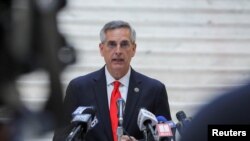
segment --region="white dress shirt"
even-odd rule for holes
[[[126,75],[122,77],[122,78],[118,80],[121,84],[119,88],[119,90],[121,94],[121,96],[124,100],[126,102],[128,90],[129,85],[129,81],[131,72],[131,68],[130,67]],[[111,75],[107,69],[107,66],[105,66],[105,72],[107,87],[108,100],[109,106],[110,107],[111,96],[114,86],[113,87],[113,82],[116,81]]]

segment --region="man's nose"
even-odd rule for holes
[[[115,49],[115,53],[120,54],[121,52],[121,48],[120,44],[118,44]]]

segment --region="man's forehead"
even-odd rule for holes
[[[131,37],[129,36],[131,36],[130,31],[128,28],[118,28],[116,29],[108,30],[106,33],[106,42],[112,41],[116,42],[120,42],[127,41],[125,42],[129,41],[127,42],[131,41]]]
[[[124,39],[118,41],[120,42],[129,42],[131,40],[127,39]],[[107,42],[118,42],[117,40],[114,40],[111,39],[107,40]]]
[[[127,27],[120,27],[118,28],[114,28],[106,29],[105,33],[116,30],[128,30],[130,33],[130,29]]]

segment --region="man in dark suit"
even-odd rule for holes
[[[111,123],[110,113],[111,94],[113,87],[113,83],[118,80],[120,84],[119,88],[121,96],[125,101],[125,107],[123,127],[126,135],[122,136],[122,141],[141,139],[143,138],[143,134],[139,129],[137,125],[137,120],[139,111],[141,108],[145,108],[157,116],[160,115],[164,116],[168,119],[171,120],[170,110],[165,85],[159,81],[148,77],[135,71],[135,70],[131,68],[130,63],[136,52],[136,41],[135,43],[136,35],[135,30],[131,27],[129,23],[122,21],[112,21],[106,24],[105,24],[100,33],[101,42],[99,45],[100,52],[106,63],[104,67],[99,70],[83,76],[73,79],[69,84],[66,92],[66,96],[64,102],[65,116],[65,124],[70,126],[71,114],[78,106],[93,106],[97,109],[96,115],[99,122],[97,123],[95,127],[88,131],[85,139],[88,141],[111,141],[116,140],[113,135]],[[64,140],[72,128],[69,126],[66,128],[56,131],[53,139],[56,141]]]
[[[207,125],[228,125],[232,129],[234,125],[250,125],[250,83],[248,83],[248,84],[241,87],[228,92],[221,96],[217,98],[213,101],[207,105],[202,108],[201,109],[194,117],[191,123],[186,129],[181,139],[181,141],[206,141],[208,140],[208,136],[212,136],[207,132],[210,130]],[[222,136],[219,140],[223,140]],[[233,138],[237,140],[237,139],[238,138],[234,137]]]

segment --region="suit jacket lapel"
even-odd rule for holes
[[[104,130],[110,141],[112,140],[112,131],[111,124],[109,116],[109,110],[107,94],[106,79],[105,75],[104,66],[99,72],[99,77],[98,75],[95,79],[94,77],[95,85],[94,90],[95,96],[97,103],[98,110],[99,116],[98,116],[100,121],[99,122],[104,125]]]
[[[132,69],[131,68],[131,73],[129,85],[127,98],[126,102],[124,119],[124,123],[123,125],[125,129],[127,129],[130,121],[131,121],[132,115],[136,113],[137,106],[140,95],[141,89],[140,83],[142,82],[136,77],[136,72]]]

